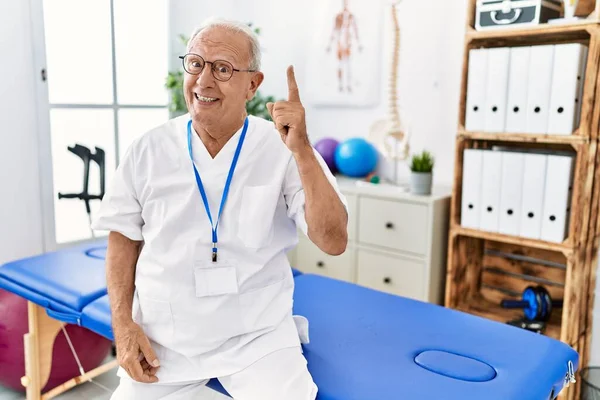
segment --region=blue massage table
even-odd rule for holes
[[[295,271],[294,313],[308,317],[310,324],[310,343],[303,347],[311,374],[319,388],[318,400],[440,399],[487,400],[544,400],[556,398],[561,390],[571,382],[579,365],[579,356],[573,349],[562,342],[515,327],[435,305],[379,292],[349,283]],[[29,311],[39,318],[33,329],[46,326],[45,320],[77,324],[112,340],[110,311],[105,284],[104,257],[107,242],[100,241],[9,263],[0,268],[0,287],[26,298],[30,303]],[[29,370],[22,381],[27,387],[28,399],[38,398],[45,381],[31,382],[40,371]],[[226,393],[216,379],[209,384],[213,389]],[[115,366],[114,362],[95,374],[101,373]]]

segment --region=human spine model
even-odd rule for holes
[[[397,90],[397,79],[399,62],[400,40],[400,30],[396,10],[396,5],[399,1],[391,5],[394,38],[392,60],[391,70],[389,82],[389,115],[387,119],[377,121],[371,126],[370,136],[377,144],[386,157],[395,160],[407,159],[409,149],[408,142],[408,136],[402,128],[398,107]],[[396,147],[399,142],[404,142],[404,147],[402,151],[398,153]]]
[[[399,24],[396,12],[396,8],[395,4],[392,4],[392,15],[394,34],[394,41],[392,63],[390,81],[390,93],[389,91],[390,99],[390,112],[392,125],[389,134],[398,140],[402,140],[404,136],[400,126],[400,120],[397,103],[397,80],[399,61],[398,63],[399,55],[399,47],[400,33]]]

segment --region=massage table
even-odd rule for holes
[[[556,398],[561,390],[572,382],[579,363],[579,355],[565,343],[520,328],[428,303],[380,292],[350,283],[312,274],[303,274],[294,269],[294,314],[308,317],[310,343],[302,345],[309,369],[319,389],[318,400],[448,399],[479,400],[544,400]],[[41,391],[49,375],[52,346],[44,345],[41,341],[53,341],[63,324],[77,324],[113,341],[110,311],[105,282],[104,260],[106,241],[99,241],[8,263],[0,267],[0,287],[28,299],[30,331],[26,336],[26,374],[21,381],[26,387],[28,399],[41,399]],[[111,361],[43,395],[50,398],[78,383],[88,380],[115,367],[117,361]],[[209,382],[211,388],[226,394],[217,379]]]

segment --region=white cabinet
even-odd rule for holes
[[[406,258],[393,254],[388,254],[366,249],[359,249],[357,260],[357,277],[356,281],[365,286],[382,291],[416,299],[423,299],[425,293],[426,285],[425,268],[423,260]]]
[[[360,229],[358,234],[360,243],[422,255],[426,254],[428,227],[428,205],[384,199],[373,198],[366,196],[362,196],[359,201],[360,209],[358,216]]]
[[[349,240],[347,250],[340,256],[326,255],[301,232],[299,243],[289,256],[293,266],[305,273],[313,273],[351,282],[385,292],[439,304],[443,304],[450,198],[451,188],[434,188],[432,195],[424,196],[413,195],[404,188],[390,185],[375,185],[338,177],[339,186],[348,200],[349,216],[348,230]]]
[[[354,263],[353,249],[349,249],[341,255],[337,256],[332,256],[323,252],[304,235],[300,232],[300,238],[296,253],[296,264],[300,270],[306,273],[313,273],[323,275],[342,280],[351,281],[355,281],[355,275],[354,268],[350,266]]]

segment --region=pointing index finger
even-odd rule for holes
[[[288,92],[288,100],[291,101],[296,102],[300,102],[299,90],[295,79],[295,75],[293,66],[290,65],[287,70]]]

